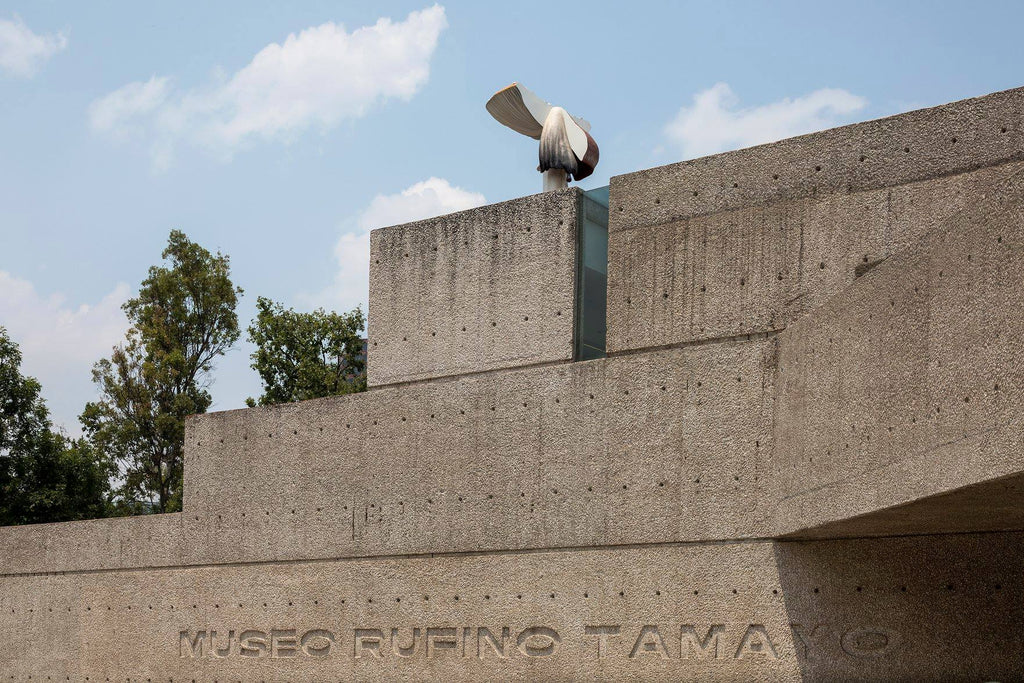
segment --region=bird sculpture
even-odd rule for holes
[[[543,174],[543,192],[566,188],[569,180],[580,180],[592,174],[599,160],[599,148],[589,133],[591,126],[586,120],[568,114],[563,108],[551,105],[520,84],[514,82],[493,95],[486,105],[488,112],[500,123],[519,133],[540,141],[538,170]]]

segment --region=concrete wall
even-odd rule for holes
[[[955,216],[912,248],[872,270],[839,296],[785,331],[780,338],[776,473],[783,495],[779,513],[783,529],[795,530],[863,514],[1022,472],[1024,414],[1020,401],[1024,383],[1024,284],[1024,173],[1019,172],[1002,184],[990,187],[987,199]],[[966,509],[948,504],[921,516],[916,531],[947,531]],[[976,528],[1003,528],[1008,518],[999,504],[989,507],[988,520],[977,507],[969,508]]]
[[[230,539],[223,551],[246,555],[322,553],[328,556],[574,546],[766,536],[769,510],[761,507],[763,484],[768,483],[774,345],[764,338],[554,367],[530,368],[376,390],[355,396],[205,416],[190,423],[186,471],[186,509],[195,511],[205,529]],[[319,541],[306,536],[292,548],[292,530],[312,524],[323,531]]]
[[[1011,680],[1019,677],[1024,588],[1020,533],[785,543],[761,541],[478,555],[423,556],[118,571],[6,576],[0,586],[0,662],[7,680],[185,680],[280,681],[345,679],[522,680]]]
[[[859,270],[902,250],[961,209],[981,200],[987,189],[1018,170],[1024,144],[1021,120],[1024,92],[1020,89],[613,178],[609,249],[608,352],[612,353],[766,330],[779,330],[852,284]]]
[[[1014,680],[1024,678],[1024,468],[1020,461],[1024,247],[1019,91],[1010,92],[615,179],[612,185],[608,359],[571,364],[578,190],[538,196],[372,233],[369,391],[358,395],[200,416],[187,424],[184,513],[0,530],[0,680],[272,681],[315,680]]]
[[[368,383],[373,386],[500,368],[568,361],[573,357],[573,320],[576,279],[576,219],[582,191],[573,189],[535,195],[423,221],[375,230],[371,234],[370,293],[368,324]]]

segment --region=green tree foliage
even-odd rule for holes
[[[260,296],[257,302],[257,317],[248,329],[249,339],[257,347],[252,356],[252,368],[258,372],[264,384],[264,392],[258,401],[248,398],[247,405],[267,405],[356,392],[366,389],[364,340],[359,335],[366,321],[360,307],[343,314],[318,309],[310,313],[300,313]]]
[[[235,307],[242,290],[231,284],[228,256],[213,254],[190,240],[181,231],[172,231],[162,256],[168,265],[151,267],[138,295],[122,306],[132,325],[124,344],[114,349],[110,358],[97,362],[92,373],[103,398],[87,405],[80,419],[91,444],[119,464],[122,483],[118,495],[120,512],[138,512],[150,508],[157,513],[181,510],[184,432],[185,416],[206,412],[212,400],[208,390],[213,362],[237,340],[240,334]]]
[[[76,520],[103,516],[106,512],[111,468],[85,441],[70,439],[53,431],[48,411],[40,393],[40,385],[35,379],[22,375],[20,369],[22,357],[18,347],[0,326],[0,525]]]

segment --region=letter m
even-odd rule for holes
[[[682,625],[681,630],[681,658],[689,659],[692,653],[698,659],[704,659],[708,657],[719,659],[719,638],[725,629],[724,625],[711,625],[704,639],[699,638],[693,625]]]
[[[206,638],[206,631],[197,631],[194,638],[190,637],[189,631],[181,631],[179,638],[179,656],[183,658],[187,657],[194,658],[203,657],[203,649]]]

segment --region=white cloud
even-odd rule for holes
[[[400,23],[383,17],[373,25],[347,32],[344,26],[330,22],[289,35],[282,44],[273,43],[260,50],[244,68],[203,88],[172,92],[169,78],[155,76],[148,81],[130,83],[91,104],[89,115],[93,130],[119,136],[134,135],[147,139],[156,167],[169,163],[175,143],[186,141],[227,159],[237,150],[256,140],[289,140],[309,128],[331,129],[344,120],[362,117],[375,105],[387,99],[410,100],[428,81],[431,58],[447,22],[444,7],[438,5],[411,13]]]
[[[131,83],[92,103],[89,108],[90,123],[94,129],[120,134],[137,126],[137,120],[143,116],[152,113],[167,100],[170,88],[169,78],[152,76],[148,81]]]
[[[695,95],[693,105],[681,109],[675,118],[664,128],[667,138],[681,149],[684,158],[693,158],[727,150],[757,145],[836,126],[847,121],[849,116],[863,109],[867,103],[866,99],[841,89],[820,89],[802,97],[782,99],[765,105],[749,108],[740,108],[738,99],[727,84],[720,83]]]
[[[34,75],[45,61],[67,46],[67,35],[62,32],[50,34],[36,34],[16,15],[12,20],[0,19],[0,72],[6,72],[14,77],[28,78]]]
[[[43,392],[56,423],[63,426],[71,435],[80,433],[77,417],[85,403],[96,396],[91,377],[91,366],[101,358],[109,355],[112,347],[123,339],[129,325],[120,305],[130,296],[129,287],[122,282],[95,304],[69,305],[64,295],[42,296],[31,283],[0,270],[0,323],[19,346],[23,356],[22,373],[36,377],[42,384]]]
[[[359,215],[347,222],[355,228],[344,231],[335,245],[334,253],[338,269],[333,284],[318,295],[306,298],[306,304],[321,305],[343,311],[361,305],[365,314],[367,310],[369,267],[369,234],[372,229],[419,220],[479,206],[486,202],[484,195],[453,186],[445,179],[433,177],[427,180],[419,182],[396,194],[377,195]]]

